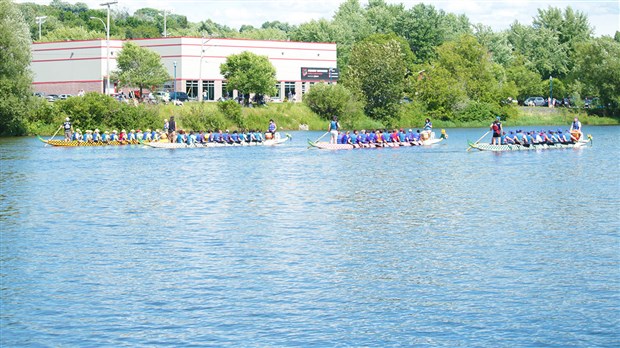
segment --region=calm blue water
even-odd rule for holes
[[[436,147],[339,151],[307,150],[305,140],[321,136],[322,132],[293,132],[294,142],[275,148],[247,148],[166,150],[137,147],[103,148],[51,148],[32,138],[0,138],[1,308],[0,315],[1,347],[26,346],[111,346],[296,346],[595,347],[620,346],[620,162],[619,127],[588,127],[595,145],[584,149],[498,154],[466,151],[466,139],[475,140],[487,130],[449,130],[450,140]]]

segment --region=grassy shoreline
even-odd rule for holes
[[[301,125],[307,125],[309,130],[326,130],[328,121],[315,114],[303,103],[272,103],[265,107],[243,108],[243,121],[246,129],[266,129],[270,119],[274,119],[280,130],[299,130]],[[218,109],[217,103],[185,103],[185,106],[163,105],[149,105],[139,106],[149,109],[157,114],[161,125],[131,125],[136,128],[163,128],[163,120],[168,119],[174,114],[180,127],[187,129],[240,129],[234,121],[224,117]],[[595,116],[589,115],[582,110],[576,110],[561,108],[553,109],[538,107],[517,107],[516,116],[503,121],[504,125],[508,127],[529,126],[564,125],[568,126],[574,117],[578,117],[584,125],[620,125],[620,119],[616,118]],[[344,129],[363,129],[386,128],[384,124],[364,116],[359,116],[354,119],[344,119],[340,121]],[[488,127],[492,120],[462,122],[433,119],[434,128],[477,128]],[[51,135],[59,126],[48,124],[40,124],[31,130],[29,134]],[[415,128],[420,128],[423,124],[403,124],[410,122],[404,121],[398,127]],[[423,119],[423,114],[416,118]]]

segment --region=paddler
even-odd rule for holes
[[[92,136],[92,141],[95,142],[101,142],[102,138],[101,139],[100,130],[96,128]]]

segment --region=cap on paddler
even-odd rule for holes
[[[104,133],[105,134],[109,134],[109,131],[106,130]]]
[[[70,121],[70,118],[68,117],[67,116],[65,120],[67,121]]]
[[[496,119],[497,120],[499,121],[500,120],[500,116],[497,116]]]

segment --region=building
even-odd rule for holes
[[[277,88],[278,92],[274,97],[284,98],[294,96],[298,101],[313,83],[322,81],[331,82],[338,80],[336,43],[316,43],[235,39],[183,37],[169,37],[167,38],[143,39],[131,40],[137,44],[157,52],[162,58],[162,62],[174,80],[166,83],[164,89],[169,90],[186,91],[189,96],[197,99],[216,100],[223,96],[227,96],[226,82],[220,72],[220,66],[228,56],[246,51],[261,55],[267,56],[276,69]],[[77,94],[79,90],[105,92],[107,71],[106,40],[92,40],[33,43],[31,69],[34,73],[33,90],[49,94]],[[109,49],[110,72],[116,70],[116,57],[122,48],[123,40],[110,40]],[[117,85],[110,92],[120,90]]]

